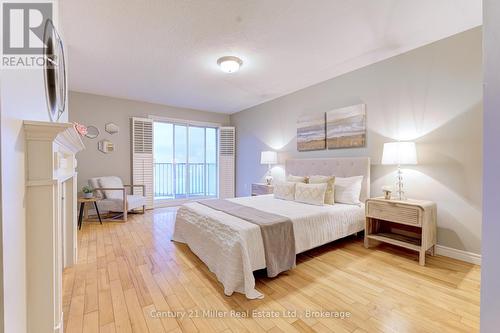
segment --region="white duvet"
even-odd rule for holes
[[[209,268],[223,285],[225,294],[230,296],[234,291],[244,293],[248,299],[263,298],[262,294],[255,289],[254,270],[262,269],[266,267],[263,243],[259,226],[194,202],[182,205],[178,211],[174,231],[173,240],[187,244],[190,248]],[[249,206],[264,211],[288,217],[292,221],[294,229],[296,253],[300,253],[349,235],[364,229],[364,206],[360,206],[341,204],[317,206],[279,199],[275,199],[272,194],[263,196],[245,197],[228,199],[239,204]]]

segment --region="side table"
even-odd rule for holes
[[[82,197],[77,199],[80,206],[79,210],[78,223],[78,229],[80,230],[82,226],[85,204],[88,203],[93,203],[96,210],[97,214],[100,224],[102,224],[102,222],[101,218],[97,204],[98,198],[94,197],[90,198],[84,198]]]

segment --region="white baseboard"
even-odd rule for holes
[[[456,249],[440,245],[436,245],[436,254],[448,257],[478,265],[481,265],[481,255],[479,254],[474,253]]]

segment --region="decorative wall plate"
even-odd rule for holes
[[[87,138],[94,139],[100,134],[100,132],[98,128],[94,126],[90,125],[91,126],[87,126],[87,134],[85,135]]]
[[[114,151],[114,145],[111,141],[107,140],[102,140],[98,142],[98,150],[104,153],[110,153]]]
[[[110,122],[112,123],[107,123],[105,126],[105,131],[111,134],[115,134],[119,132],[119,126],[118,126],[114,123]]]

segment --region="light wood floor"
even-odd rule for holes
[[[224,297],[221,286],[198,258],[184,245],[170,242],[175,216],[175,209],[162,209],[131,216],[128,223],[85,223],[79,234],[79,264],[65,271],[63,280],[65,332],[204,332],[391,332],[477,332],[479,325],[479,309],[480,267],[439,256],[427,258],[427,267],[419,267],[416,253],[404,252],[392,247],[364,248],[361,241],[353,237],[327,245],[299,256],[297,268],[271,280],[260,274],[257,278],[257,289],[266,294],[263,300],[247,300],[242,294]],[[304,318],[307,310],[351,312],[351,316],[345,319],[317,318]],[[234,318],[238,314],[252,313],[253,309],[258,314],[266,314],[265,310],[285,311],[289,310],[298,312],[270,319],[252,318]],[[191,318],[155,318],[150,314],[155,311],[175,311],[195,315]],[[202,314],[201,310],[220,310],[227,318],[214,319],[216,312]]]

